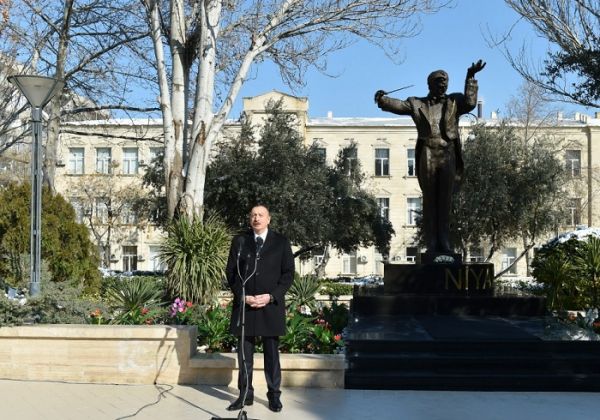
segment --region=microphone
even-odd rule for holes
[[[262,248],[264,241],[262,237],[258,236],[256,239],[256,259],[260,259],[260,252]]]
[[[246,239],[245,237],[240,235],[237,239],[238,250],[237,255],[237,257],[238,261],[241,255],[242,249],[244,247]]]

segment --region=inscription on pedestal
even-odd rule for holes
[[[384,293],[389,294],[407,293],[414,294],[441,294],[491,296],[494,292],[493,288],[494,268],[492,263],[469,263],[467,264],[386,264],[384,271]]]
[[[467,265],[463,265],[459,271],[458,269],[458,277],[455,276],[456,272],[448,268],[445,269],[445,290],[468,290],[473,287],[476,290],[484,290],[493,288],[493,267],[483,267],[483,269],[474,269],[474,267]]]

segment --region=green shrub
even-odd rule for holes
[[[164,294],[164,288],[160,278],[138,276],[136,277],[123,277],[118,280],[112,282],[107,286],[106,293],[106,299],[111,308],[114,312],[114,316],[112,322],[116,324],[137,325],[156,323],[156,321],[164,316]]]
[[[310,275],[304,276],[299,276],[296,272],[294,280],[290,288],[287,293],[286,300],[286,305],[289,310],[295,310],[303,306],[309,307],[311,311],[315,311],[317,307],[317,303],[315,295],[319,292],[320,286],[318,279],[314,276]]]
[[[206,347],[206,352],[229,352],[236,345],[237,339],[229,332],[229,328],[232,309],[231,303],[225,307],[218,305],[208,308],[200,317],[198,323],[198,344]]]
[[[321,293],[329,296],[331,300],[338,298],[343,295],[353,295],[353,285],[349,284],[342,284],[330,281],[326,281],[321,284]]]
[[[0,294],[0,327],[7,326],[18,326],[31,321],[31,315],[29,307],[21,304],[17,301],[9,299],[2,294]]]
[[[205,216],[204,221],[199,218],[190,219],[184,216],[172,222],[168,227],[168,236],[161,246],[160,259],[168,265],[167,280],[167,288],[172,298],[179,297],[192,302],[203,304],[209,304],[214,302],[225,275],[225,270],[231,238],[229,229],[215,214]]]
[[[541,284],[547,299],[549,309],[555,310],[572,309],[597,308],[600,304],[600,239],[591,235],[586,241],[574,237],[563,242],[554,241],[539,250],[532,262],[533,274],[535,280]]]
[[[348,307],[344,304],[339,304],[334,300],[330,307],[326,306],[323,307],[321,317],[331,326],[331,330],[336,334],[340,334],[347,325],[349,316],[349,311]]]

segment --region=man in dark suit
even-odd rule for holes
[[[400,100],[387,97],[385,92],[380,90],[375,93],[375,101],[382,110],[402,115],[410,115],[415,123],[418,133],[415,152],[416,162],[416,172],[423,197],[423,229],[428,253],[452,253],[449,240],[449,220],[451,208],[451,200],[455,184],[462,177],[463,165],[458,124],[460,116],[469,112],[476,107],[478,86],[474,76],[486,66],[480,59],[471,65],[467,72],[464,93],[454,93],[446,95],[448,84],[448,74],[442,70],[432,72],[428,77],[429,93],[427,97],[410,97],[406,100]]]
[[[250,223],[252,230],[246,234],[237,236],[233,239],[226,269],[227,280],[234,296],[234,300],[230,331],[239,338],[238,349],[244,349],[245,369],[242,353],[238,351],[239,373],[238,378],[239,398],[229,406],[227,410],[239,410],[245,405],[252,405],[254,397],[252,383],[253,359],[256,336],[262,337],[264,353],[264,369],[268,390],[269,409],[276,412],[281,411],[282,407],[280,399],[281,372],[278,352],[279,336],[285,335],[285,294],[292,284],[295,267],[290,242],[283,236],[269,229],[270,217],[268,208],[263,205],[257,205],[250,211]],[[242,340],[242,323],[244,327],[244,339]]]

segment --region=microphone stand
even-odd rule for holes
[[[241,329],[240,342],[238,348],[238,357],[241,357],[243,368],[243,376],[245,383],[242,399],[242,405],[237,417],[231,418],[212,417],[211,420],[259,420],[257,419],[249,419],[245,410],[244,409],[249,386],[249,378],[247,368],[244,348],[245,340],[245,325],[246,303],[245,304],[246,290],[245,286],[247,282],[255,273],[257,269],[257,262],[259,258],[258,252],[256,253],[254,263],[254,269],[248,276],[248,259],[252,255],[248,254],[246,260],[244,277],[241,276],[240,265],[239,265],[242,246],[240,245],[236,263],[238,275],[241,281],[242,288],[240,317],[238,320],[238,326],[241,322]],[[242,370],[242,365],[238,367]]]

